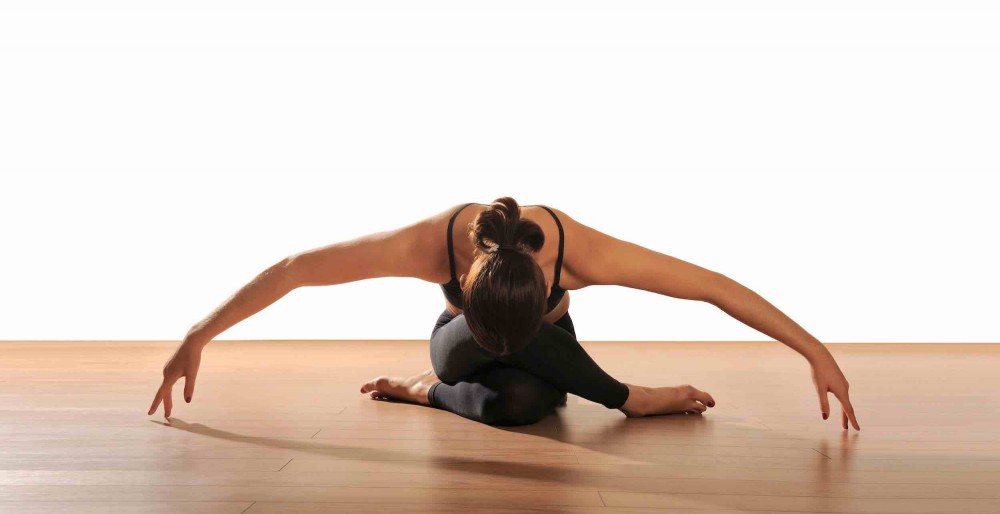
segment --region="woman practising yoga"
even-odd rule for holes
[[[165,416],[171,415],[173,383],[185,376],[184,397],[190,403],[203,347],[224,330],[257,312],[298,287],[337,284],[378,277],[413,277],[441,285],[447,302],[430,335],[431,369],[410,378],[379,376],[359,388],[373,398],[411,402],[447,410],[472,420],[495,425],[531,424],[552,412],[571,393],[634,417],[680,413],[699,414],[716,405],[712,395],[691,386],[649,387],[623,383],[604,372],[578,342],[569,312],[569,291],[593,285],[618,285],[685,299],[709,302],[740,321],[789,346],[809,360],[824,420],[829,416],[828,392],[842,403],[842,427],[860,429],[848,396],[848,382],[826,346],[759,295],[724,275],[608,235],[580,223],[561,211],[542,205],[519,206],[512,197],[500,197],[489,205],[469,203],[456,206],[408,226],[294,254],[269,267],[202,321],[193,326],[163,370],[163,379],[147,414],[153,414],[162,400]]]

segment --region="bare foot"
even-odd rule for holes
[[[428,393],[431,386],[440,381],[432,369],[428,369],[427,371],[409,378],[380,376],[362,385],[360,391],[362,393],[370,393],[371,398],[380,400],[391,399],[412,403],[416,403],[429,406]]]
[[[646,387],[627,384],[629,391],[629,396],[626,403],[619,409],[629,417],[639,417],[653,415],[682,413],[701,414],[711,407],[715,407],[715,400],[707,393],[699,390],[689,385],[684,385],[673,387]]]

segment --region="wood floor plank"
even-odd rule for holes
[[[288,459],[296,457],[324,457],[349,460],[430,462],[437,461],[466,462],[514,462],[544,464],[574,464],[578,462],[577,454],[571,450],[541,451],[526,449],[472,449],[468,450],[443,448],[433,453],[427,451],[369,447],[328,446],[322,447],[242,445],[237,447],[219,448],[192,447],[186,448],[173,446],[169,444],[112,448],[108,446],[75,448],[63,446],[54,447],[17,449],[4,452],[4,457],[25,459],[62,457],[70,454],[78,458],[97,458],[106,456],[112,451],[118,456],[124,458],[154,458],[168,454],[175,458],[250,459],[258,458],[275,459]]]
[[[59,405],[52,407],[43,407],[31,405],[21,409],[0,409],[0,425],[13,429],[34,426],[58,425],[111,427],[120,426],[139,426],[151,419],[163,421],[161,409],[157,417],[146,416],[146,409],[134,404],[116,408],[109,408],[98,405],[91,407],[68,407]],[[234,407],[203,408],[196,418],[199,422],[217,423],[228,428],[246,426],[278,426],[301,428],[301,424],[316,425],[325,425],[342,421],[338,416],[347,407],[343,406],[332,406],[328,409],[318,410],[309,410],[279,411]],[[123,377],[123,380],[137,380],[142,378],[138,376]],[[185,410],[185,417],[194,411]],[[186,404],[187,408],[194,404]]]
[[[337,440],[331,439],[276,439],[267,444],[254,437],[218,439],[160,438],[154,433],[141,438],[127,438],[119,440],[72,439],[14,440],[0,443],[0,449],[30,449],[34,450],[60,448],[78,450],[86,448],[114,448],[120,450],[141,450],[153,447],[165,447],[182,442],[188,450],[210,450],[218,448],[229,448],[278,447],[290,450],[338,451],[342,449],[369,449],[373,452],[391,450],[419,450],[431,453],[444,452],[496,452],[500,451],[541,453],[546,452],[573,452],[583,450],[625,456],[640,456],[648,454],[667,455],[694,455],[782,457],[814,460],[821,453],[810,447],[797,448],[740,446],[720,446],[692,444],[648,445],[635,443],[627,444],[597,444],[581,445],[545,439],[511,440],[492,441],[488,439],[467,440],[346,438]],[[840,458],[851,458],[839,454],[835,454]],[[835,452],[828,450],[831,459]]]
[[[751,511],[769,510],[784,511],[793,510],[822,513],[832,512],[858,514],[994,514],[1000,510],[1000,500],[967,500],[891,499],[867,499],[796,496],[706,495],[666,493],[602,492],[601,496],[608,506],[615,507],[680,508],[696,509],[717,508]]]
[[[780,457],[766,457],[715,455],[679,455],[648,453],[644,454],[611,454],[588,451],[580,451],[578,455],[581,464],[607,464],[652,463],[666,464],[677,462],[700,465],[714,465],[722,467],[811,469],[817,468],[862,470],[933,471],[975,472],[979,471],[1000,472],[1000,460],[976,460],[941,458],[887,459],[830,459],[817,453],[816,457],[807,459]]]
[[[256,502],[245,514],[400,514],[400,506],[391,504],[320,503],[296,503]],[[484,514],[550,514],[554,513],[565,514],[687,514],[693,511],[687,509],[620,507],[597,507],[539,506],[537,507],[506,507],[474,508],[474,512]],[[471,511],[470,506],[457,504],[436,504],[407,506],[407,514],[466,514]],[[741,514],[747,511],[710,509],[698,510],[696,514]],[[779,514],[775,512],[759,511],[755,514]],[[800,512],[784,512],[780,514],[804,514]]]
[[[1000,442],[893,440],[888,437],[843,439],[836,436],[821,437],[751,438],[718,436],[710,434],[678,436],[636,431],[616,433],[614,428],[605,428],[613,435],[601,435],[595,432],[534,433],[530,434],[502,431],[486,432],[439,430],[429,427],[423,432],[395,432],[391,443],[397,447],[413,447],[443,443],[472,447],[478,444],[489,444],[497,446],[518,445],[525,447],[555,448],[568,446],[594,448],[618,446],[624,449],[640,446],[654,453],[685,453],[684,448],[704,448],[710,452],[746,452],[750,449],[773,448],[773,455],[802,454],[814,449],[830,457],[877,458],[946,454],[981,460],[996,460],[1000,454]],[[24,430],[0,436],[0,449],[21,446],[39,447],[63,445],[86,446],[142,444],[183,440],[190,445],[202,444],[211,445],[220,440],[253,442],[259,438],[281,439],[292,445],[328,444],[335,445],[364,446],[383,444],[385,438],[361,429],[322,433],[313,428],[296,429],[288,427],[240,427],[218,430],[214,425],[198,424],[200,428],[171,431],[165,428],[114,428],[101,432],[92,427],[77,431],[70,426],[54,430],[39,429],[36,433]],[[748,450],[725,450],[724,447],[742,447]]]
[[[465,488],[443,489],[436,488],[326,487],[302,486],[287,487],[277,486],[173,486],[135,485],[127,487],[103,485],[5,485],[0,491],[0,501],[81,501],[85,502],[136,501],[172,501],[227,502],[264,501],[289,502],[295,501],[314,502],[396,503],[405,504],[459,503],[474,506],[492,507],[503,506],[604,506],[597,491],[563,490],[525,490],[507,491],[490,488]]]
[[[209,471],[277,471],[290,462],[291,458],[273,458],[269,459],[247,458],[180,458],[172,456],[167,458],[160,457],[140,458],[84,458],[68,457],[46,458],[0,458],[0,470],[15,471],[38,470],[70,470],[83,471],[106,470],[181,470],[201,473]]]
[[[1000,485],[1000,472],[908,471],[864,471],[820,468],[812,469],[777,468],[731,468],[714,465],[694,465],[675,462],[660,465],[648,464],[588,464],[526,465],[515,463],[465,463],[448,461],[421,463],[417,466],[407,462],[370,462],[306,457],[293,459],[281,472],[306,472],[316,474],[331,473],[335,474],[372,472],[401,473],[434,473],[438,474],[459,473],[495,476],[518,476],[541,483],[561,483],[568,476],[624,477],[739,479],[753,478],[760,480],[803,482],[887,484],[984,484]]]
[[[21,514],[134,514],[138,513],[149,514],[242,514],[250,508],[253,502],[176,502],[172,501],[156,502],[141,501],[133,502],[110,501],[98,502],[62,501],[64,502],[40,501],[38,502],[0,502],[0,513]]]
[[[498,490],[517,491],[550,490],[587,492],[601,490],[621,492],[645,492],[716,495],[720,494],[846,498],[1000,499],[1000,490],[982,487],[978,484],[867,484],[836,482],[816,482],[808,483],[759,479],[748,473],[741,479],[703,478],[671,478],[600,476],[568,474],[553,480],[543,481],[516,475],[502,475],[494,473],[489,476],[489,483]],[[122,486],[282,486],[289,487],[308,486],[372,488],[418,488],[445,489],[474,488],[483,484],[483,476],[470,473],[404,473],[376,472],[334,473],[207,471],[193,473],[186,470],[82,471],[33,470],[29,471],[0,471],[0,486],[40,485],[93,486],[113,485]]]

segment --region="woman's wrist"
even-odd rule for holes
[[[204,337],[204,334],[197,330],[193,329],[187,333],[187,334],[182,341],[182,346],[200,350],[204,348],[205,345],[207,345],[211,338]]]
[[[812,345],[801,353],[812,366],[816,366],[833,360],[833,356],[825,346],[817,340],[814,346]]]

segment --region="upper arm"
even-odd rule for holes
[[[288,274],[296,286],[332,285],[379,277],[411,277],[434,280],[439,254],[438,245],[428,245],[428,241],[443,239],[445,228],[440,228],[442,216],[450,213],[446,211],[415,223],[395,229],[378,232],[352,239],[300,252],[286,258]],[[436,234],[438,227],[442,234]]]
[[[571,262],[566,262],[572,273],[586,285],[617,285],[649,291],[677,298],[712,302],[719,293],[725,277],[718,273],[685,261],[612,236],[578,222],[560,212],[561,220],[573,237],[567,235],[566,244],[572,256]]]

